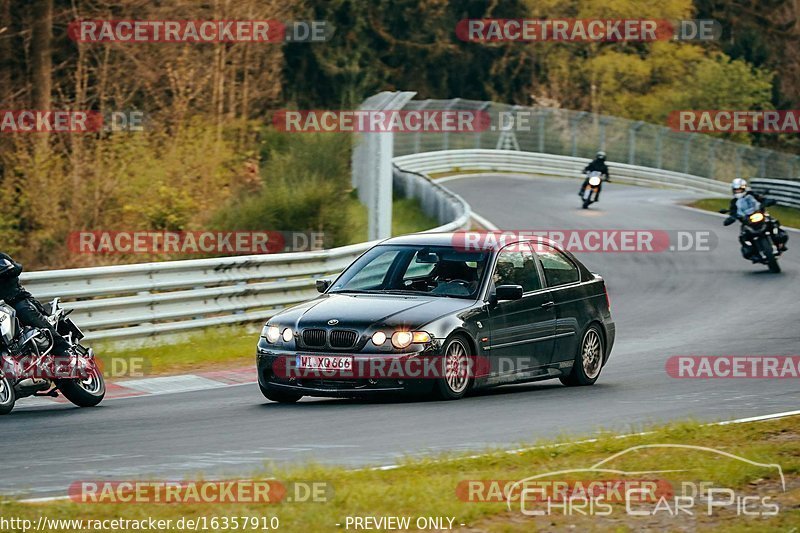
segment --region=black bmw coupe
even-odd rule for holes
[[[262,330],[257,347],[258,382],[265,397],[277,402],[295,402],[303,396],[342,397],[404,393],[433,394],[443,399],[457,399],[477,388],[555,378],[570,386],[594,384],[607,360],[616,335],[604,279],[593,273],[568,252],[546,239],[502,240],[481,232],[415,234],[384,240],[360,256],[333,281],[317,280],[320,297],[287,309],[272,317]]]

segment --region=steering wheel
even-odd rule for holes
[[[465,287],[469,287],[470,283],[465,280],[459,279],[450,279],[448,280],[442,280],[442,282],[449,283],[456,283],[461,285]]]

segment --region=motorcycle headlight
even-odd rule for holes
[[[754,213],[749,216],[749,221],[753,223],[759,223],[765,220],[763,219],[765,218],[763,214],[759,212],[755,213]]]
[[[273,325],[271,326],[265,326],[262,332],[262,337],[266,338],[268,342],[273,343],[277,341],[280,336],[280,330],[278,326]]]

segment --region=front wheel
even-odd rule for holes
[[[598,379],[602,366],[604,354],[603,338],[598,326],[592,325],[585,333],[577,354],[570,374],[559,378],[562,384],[569,386],[584,386],[594,384]]]
[[[772,245],[766,237],[761,242],[762,249],[765,256],[768,267],[771,273],[780,273],[781,271],[780,266],[774,254]]]
[[[11,412],[14,407],[16,398],[15,393],[10,381],[7,377],[4,376],[0,378],[0,415],[5,415]]]
[[[461,336],[454,336],[445,342],[443,350],[443,377],[438,379],[434,388],[437,398],[444,400],[454,400],[462,398],[468,390],[472,381],[470,374],[470,364],[469,343]]]
[[[92,407],[97,405],[103,400],[106,390],[103,376],[92,360],[91,368],[87,369],[86,374],[82,379],[66,380],[61,380],[57,382],[57,387],[67,400],[80,407]]]

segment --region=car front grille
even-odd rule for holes
[[[324,347],[326,340],[326,331],[323,329],[305,329],[302,335],[304,344],[309,347]]]
[[[349,348],[353,346],[357,339],[357,332],[350,330],[342,330],[336,329],[331,331],[329,340],[331,347],[338,348]]]

